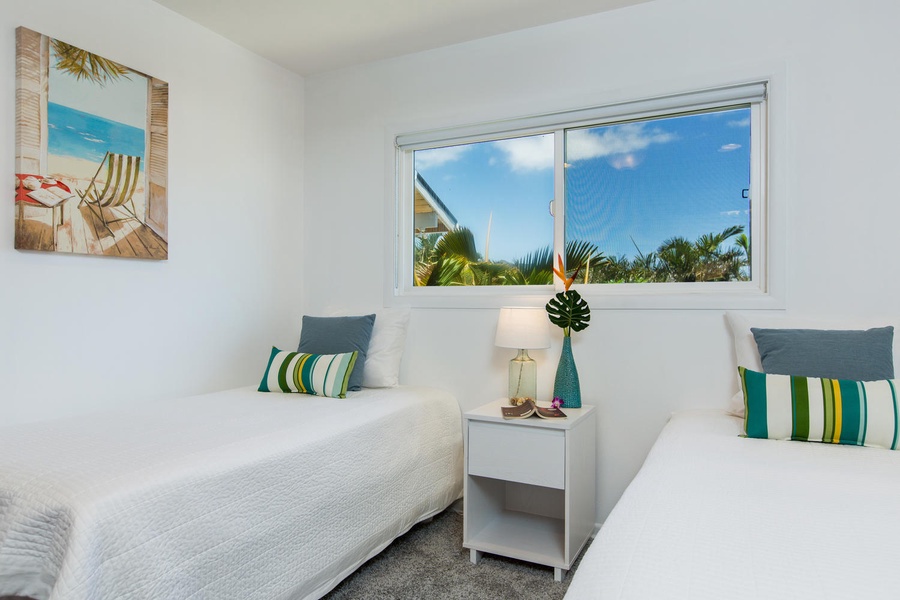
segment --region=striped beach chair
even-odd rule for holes
[[[112,234],[109,224],[131,218],[139,220],[137,216],[133,198],[137,186],[141,157],[112,153],[107,151],[88,187],[84,191],[76,190],[81,199],[79,207],[84,203],[97,215]],[[122,208],[129,215],[124,217],[107,219],[104,213],[103,208],[109,209]],[[107,166],[105,181],[100,175],[105,164]]]

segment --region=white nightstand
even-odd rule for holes
[[[584,406],[580,409],[564,409],[567,419],[553,420],[532,417],[525,419],[503,420],[500,408],[509,401],[502,399],[464,413],[466,435],[464,495],[464,524],[463,547],[469,548],[472,562],[477,564],[484,552],[500,555],[554,567],[554,577],[559,582],[572,565],[593,531],[596,511],[596,429],[593,406]]]

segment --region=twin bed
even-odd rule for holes
[[[416,523],[441,511],[462,495],[462,443],[460,409],[451,394],[430,388],[402,387],[363,390],[339,399],[293,394],[267,394],[244,388],[118,411],[9,428],[0,432],[0,596],[15,595],[44,600],[175,598],[241,599],[318,598]]]
[[[900,554],[900,453],[891,450],[788,441],[741,438],[743,420],[720,411],[690,411],[675,414],[662,432],[641,469],[607,519],[577,569],[567,593],[566,600],[690,600],[898,598],[897,569]]]
[[[735,394],[729,411],[688,411],[676,413],[665,426],[642,467],[612,511],[581,562],[567,592],[566,600],[701,600],[892,599],[900,597],[896,575],[900,557],[900,452],[896,451],[900,429],[900,402],[893,379],[898,342],[881,320],[829,321],[727,313],[726,318],[733,337],[736,364],[750,370],[741,376],[746,393]],[[751,437],[743,437],[745,408],[752,416]],[[757,343],[774,338],[781,340],[776,348]]]

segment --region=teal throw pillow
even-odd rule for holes
[[[325,354],[345,353],[357,351],[357,365],[350,377],[348,389],[354,391],[361,389],[368,350],[376,314],[360,316],[320,317],[303,316],[298,352]]]
[[[894,378],[893,353],[893,326],[887,326],[865,330],[772,329],[751,328],[760,355],[762,368],[765,373],[849,380],[874,381]]]
[[[900,417],[896,388],[893,380],[859,381],[770,374],[762,373],[739,367],[738,371],[742,386],[745,406],[744,426],[747,437],[807,441],[886,448],[894,450],[898,448],[898,424]]]

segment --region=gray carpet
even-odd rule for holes
[[[378,555],[366,563],[325,597],[329,600],[363,599],[380,600],[453,599],[465,600],[562,599],[579,562],[577,562],[561,583],[554,581],[552,568],[487,554],[477,566],[469,561],[469,550],[462,547],[462,515],[452,510],[446,510],[427,523],[417,525]]]

